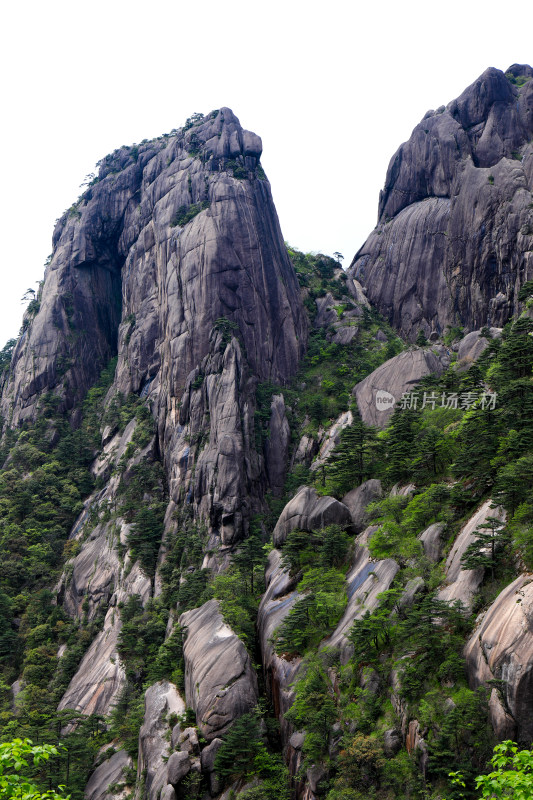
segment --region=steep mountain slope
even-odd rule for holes
[[[259,162],[260,139],[242,129],[231,111],[195,116],[171,135],[118,151],[101,163],[99,176],[57,225],[53,257],[38,298],[30,304],[12,358],[3,350],[0,527],[3,568],[0,577],[0,737],[28,736],[65,747],[38,777],[45,785],[65,783],[74,800],[113,800],[318,800],[417,800],[455,796],[447,774],[458,768],[465,772],[465,797],[474,797],[473,776],[485,768],[495,736],[514,736],[529,745],[533,640],[530,629],[528,571],[533,565],[531,479],[533,400],[532,283],[522,271],[512,275],[512,300],[524,312],[502,328],[484,327],[464,337],[456,327],[436,341],[407,346],[366,297],[375,295],[385,313],[377,277],[366,289],[329,257],[302,253],[284,246],[267,182]],[[506,77],[494,70],[456,106],[469,118],[495,114],[494,131],[514,130],[530,89],[519,66]],[[394,283],[399,293],[391,319],[410,336],[433,314],[426,292],[415,322],[407,298],[412,270],[430,287],[437,285],[436,265],[414,247]],[[476,304],[462,306],[462,325],[474,328],[493,288],[481,269]],[[476,159],[488,159],[483,120],[477,136],[464,130]],[[452,157],[447,163],[450,196],[461,174],[462,192],[472,185]],[[422,192],[396,211],[391,226],[414,206],[433,201]],[[520,96],[516,105],[487,101],[504,87]],[[401,182],[381,200],[388,209],[401,197]],[[498,213],[486,207],[487,221],[496,231]],[[435,311],[444,326],[448,298]]]
[[[533,86],[531,66],[515,64],[505,73],[490,67],[458,98],[434,111],[429,111],[391,160],[379,204],[378,225],[354,258],[349,271],[367,288],[369,300],[412,342],[419,331],[444,333],[447,326],[474,329],[487,325],[501,327],[518,308],[517,286],[533,277]]]

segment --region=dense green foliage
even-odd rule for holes
[[[61,795],[52,790],[42,792],[32,780],[31,773],[52,757],[58,756],[58,751],[56,747],[49,745],[34,745],[30,739],[16,739],[12,742],[0,744],[0,796],[6,800],[66,800],[65,795]]]

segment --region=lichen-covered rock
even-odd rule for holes
[[[300,488],[296,495],[285,506],[274,529],[273,536],[274,545],[278,547],[282,545],[291,531],[296,529],[307,531],[319,529],[331,524],[351,525],[351,514],[344,504],[328,496],[318,496],[314,488],[304,487]]]
[[[362,419],[365,424],[384,428],[394,410],[395,405],[401,398],[404,393],[413,391],[419,381],[428,374],[441,375],[450,363],[450,359],[444,347],[438,345],[430,348],[412,348],[388,360],[356,385],[353,390]]]
[[[169,717],[173,714],[181,715],[186,711],[185,703],[174,685],[167,681],[160,681],[149,687],[145,694],[145,710],[144,719],[139,734],[139,748],[136,799],[140,800],[139,788],[141,784],[140,777],[145,775],[143,797],[147,800],[157,800],[159,795],[167,784],[167,760],[169,745],[167,734],[169,730]],[[189,758],[186,752],[184,757]]]
[[[492,508],[492,500],[486,500],[462,528],[449,553],[445,565],[445,573],[446,577],[444,585],[439,591],[438,595],[439,599],[451,602],[459,601],[467,610],[471,610],[472,600],[474,595],[483,580],[484,569],[480,568],[472,570],[462,569],[461,560],[469,545],[476,540],[475,531],[486,522],[488,517],[494,517],[502,521],[505,521],[505,511],[500,507]]]
[[[366,509],[369,504],[379,499],[383,494],[382,486],[380,481],[376,479],[369,479],[346,494],[342,499],[343,504],[348,508],[351,516],[354,531],[358,533],[362,531],[368,524],[368,519],[366,513]]]
[[[465,655],[470,685],[475,688],[481,685],[490,686],[490,681],[497,681],[502,695],[494,688],[492,692],[489,707],[494,728],[498,738],[517,738],[521,741],[529,741],[533,736],[533,718],[531,714],[531,699],[533,692],[533,583],[531,575],[521,575],[501,592],[484,615],[465,647]]]
[[[521,86],[513,85],[502,71],[490,67],[457,99],[435,111],[429,111],[392,158],[380,198],[378,225],[353,260],[348,272],[365,286],[370,300],[412,342],[421,328],[429,336],[431,332],[444,333],[447,326],[463,325],[468,331],[488,325],[501,327],[518,308],[518,290],[523,281],[533,278],[533,213],[530,206],[533,183],[533,80]],[[511,71],[531,78],[532,70],[528,65],[513,65]]]
[[[188,706],[194,709],[198,725],[207,741],[222,736],[236,719],[256,706],[258,695],[257,683],[250,657],[243,643],[224,621],[217,601],[213,599],[198,608],[184,613],[180,618],[180,625],[188,630],[184,646],[185,672],[185,692]]]
[[[132,762],[125,750],[119,750],[113,754],[110,758],[103,761],[94,771],[91,775],[85,789],[85,800],[109,800],[111,797],[114,800],[123,800],[128,793],[124,785],[124,770],[132,766]],[[108,787],[112,785],[121,785],[124,787],[116,792],[111,793]]]

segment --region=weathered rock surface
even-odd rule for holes
[[[352,653],[352,647],[348,641],[347,636],[354,622],[364,616],[367,611],[373,611],[378,605],[377,595],[388,589],[399,569],[398,563],[391,558],[376,562],[371,560],[367,545],[369,539],[376,530],[376,526],[370,526],[357,537],[353,564],[346,577],[348,603],[342,618],[331,636],[326,640],[326,644],[339,648],[341,652],[341,663],[346,664]]]
[[[362,419],[365,424],[384,428],[394,410],[395,405],[405,392],[411,392],[422,378],[432,373],[439,375],[443,373],[450,362],[446,349],[440,345],[429,348],[412,348],[388,360],[356,385],[353,390]]]
[[[311,465],[311,470],[315,471],[324,464],[332,453],[335,447],[339,442],[342,431],[353,423],[353,415],[350,409],[346,412],[342,413],[329,429],[323,434],[318,455]]]
[[[464,370],[469,368],[481,355],[489,345],[489,339],[481,335],[481,331],[470,331],[459,343],[457,354],[457,365],[459,369]],[[501,336],[502,328],[490,328],[490,334],[492,338],[497,338]]]
[[[294,692],[292,685],[295,680],[301,664],[301,658],[297,657],[286,658],[276,653],[272,644],[273,634],[282,623],[301,596],[296,590],[296,581],[281,564],[281,552],[275,549],[270,552],[265,578],[266,589],[259,606],[258,612],[257,625],[263,668],[268,692],[272,700],[275,714],[280,722],[282,738],[286,748],[293,733],[293,729],[284,718],[284,714],[291,706],[294,699]],[[297,765],[291,771],[295,774]]]
[[[444,586],[438,593],[438,597],[449,602],[460,601],[466,609],[470,609],[473,597],[483,579],[484,569],[480,568],[473,570],[462,569],[461,559],[469,545],[476,540],[475,531],[486,522],[488,517],[494,517],[503,521],[506,513],[500,508],[491,508],[492,500],[487,500],[468,521],[463,527],[454,543],[446,560],[445,567],[446,580]]]
[[[287,419],[283,394],[273,395],[271,406],[271,414],[269,430],[269,436],[265,445],[265,459],[268,478],[273,494],[278,496],[283,493],[288,463],[290,439],[291,438],[290,427]]]
[[[422,543],[425,555],[431,562],[436,563],[441,560],[443,545],[441,537],[444,527],[443,523],[434,523],[420,534],[419,538]]]
[[[220,790],[220,782],[215,772],[215,764],[216,756],[224,740],[215,737],[202,751],[201,756],[201,769],[207,776],[209,784],[209,791],[212,796],[216,795]]]
[[[180,624],[188,629],[184,647],[185,669],[185,688],[187,705],[195,710],[198,725],[208,742],[223,735],[235,719],[248,712],[256,705],[258,697],[257,682],[250,658],[243,643],[224,621],[217,601],[213,599],[198,608],[184,613],[180,618]]]
[[[168,755],[169,745],[167,734],[169,730],[169,715],[174,714],[182,715],[186,708],[185,703],[174,685],[167,681],[161,681],[154,684],[146,691],[144,720],[139,733],[139,745],[137,795],[139,799],[140,776],[145,775],[144,787],[146,800],[157,800],[161,792],[167,784],[167,766],[166,759]]]
[[[273,534],[273,544],[277,547],[282,545],[291,531],[296,529],[307,531],[323,528],[331,524],[349,525],[351,521],[350,513],[346,506],[333,498],[328,496],[318,496],[314,488],[303,486],[284,508],[275,527]]]
[[[115,784],[124,784],[124,770],[132,765],[131,759],[124,750],[119,750],[110,757],[101,763],[94,771],[89,779],[85,789],[85,796],[86,800],[107,800],[112,797],[116,800],[122,800],[128,793],[125,788],[117,792],[109,793],[108,786]]]
[[[429,111],[392,158],[380,199],[378,224],[352,262],[348,273],[363,283],[369,298],[402,334],[414,341],[418,331],[444,333],[446,326],[463,325],[469,331],[489,324],[500,328],[518,308],[519,285],[533,277],[533,212],[530,205],[533,179],[533,79],[518,88],[499,70],[490,67],[457,99],[435,111]],[[533,71],[528,65],[513,65],[511,72],[531,78]]]
[[[494,680],[500,682],[501,699],[497,690],[493,689],[489,705],[493,725],[498,738],[516,738],[520,741],[529,741],[533,736],[533,718],[531,714],[531,699],[533,692],[533,581],[531,575],[521,575],[501,592],[485,614],[465,647],[465,654],[470,685],[474,688]]]
[[[354,531],[357,533],[361,532],[368,525],[368,519],[366,513],[366,509],[369,504],[379,499],[383,494],[382,486],[380,481],[376,479],[371,479],[366,481],[346,494],[342,499],[343,504],[348,508],[351,516]]]
[[[224,108],[169,136],[132,148],[122,148],[101,162],[99,176],[72,210],[59,220],[54,236],[54,250],[40,298],[40,308],[16,347],[0,407],[14,425],[36,414],[40,395],[49,390],[61,397],[61,408],[71,408],[85,393],[111,356],[119,352],[113,392],[138,393],[148,398],[158,423],[158,446],[163,455],[173,500],[180,503],[187,495],[223,545],[232,545],[245,531],[250,513],[259,510],[270,477],[273,490],[278,493],[287,459],[287,442],[277,437],[268,444],[268,470],[254,445],[255,381],[286,382],[294,373],[305,348],[307,324],[295,272],[287,255],[267,180],[259,166],[261,139],[242,128],[231,110]]]

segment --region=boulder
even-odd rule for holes
[[[215,738],[202,750],[201,757],[201,766],[202,772],[206,774],[209,782],[209,790],[211,795],[214,796],[220,792],[220,782],[215,772],[215,762],[218,751],[223,743],[223,739]]]
[[[217,601],[213,599],[198,608],[184,613],[180,618],[180,625],[188,630],[184,646],[185,672],[185,693],[188,706],[194,709],[199,728],[208,742],[220,737],[227,731],[235,719],[248,712],[257,704],[258,695],[257,682],[251,659],[243,643],[224,621]]]
[[[293,530],[313,531],[331,524],[350,525],[352,516],[346,506],[333,498],[328,496],[318,496],[314,488],[304,486],[299,489],[297,493],[284,508],[275,527],[273,534],[274,546],[279,547],[284,543],[289,533]]]
[[[175,787],[179,784],[182,779],[188,774],[191,768],[191,763],[188,751],[173,752],[169,758],[167,764],[167,779],[168,783]]]
[[[380,480],[375,479],[370,479],[350,491],[342,498],[342,502],[349,510],[351,517],[354,531],[358,533],[362,531],[368,524],[368,519],[365,512],[368,505],[382,497],[383,491]]]
[[[444,529],[443,523],[433,523],[420,534],[419,538],[422,543],[425,555],[430,562],[437,563],[441,560],[443,545],[441,535]]]
[[[489,345],[489,340],[481,335],[481,331],[470,331],[459,343],[457,354],[457,366],[462,371],[468,369],[481,355]],[[492,338],[499,338],[502,333],[502,329],[492,327],[490,333]]]
[[[352,393],[356,399],[360,414],[365,424],[382,428],[385,427],[397,404],[405,393],[413,391],[420,380],[428,374],[442,374],[451,361],[443,346],[436,345],[430,348],[412,348],[388,360],[355,386]]]

